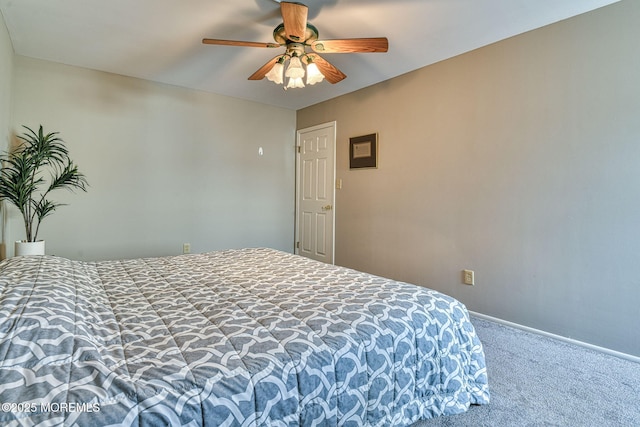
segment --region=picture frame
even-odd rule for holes
[[[355,137],[351,137],[349,140],[349,165],[350,169],[373,168],[377,168],[378,164],[378,135],[376,132],[371,134]]]

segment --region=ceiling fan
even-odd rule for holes
[[[357,53],[386,52],[388,48],[388,41],[386,37],[318,40],[318,30],[314,26],[307,22],[308,12],[308,7],[300,3],[283,1],[279,3],[283,22],[274,29],[273,34],[275,42],[266,43],[203,38],[202,44],[266,48],[276,48],[285,47],[285,52],[274,57],[248,78],[250,80],[260,80],[266,77],[277,84],[283,84],[287,81],[285,88],[304,87],[305,65],[306,69],[306,84],[314,84],[325,79],[333,84],[337,83],[346,78],[345,74],[320,56],[319,53]],[[307,47],[311,48],[312,52],[307,52]]]

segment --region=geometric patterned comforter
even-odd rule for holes
[[[463,412],[472,404],[488,403],[489,395],[483,349],[463,305],[452,298],[428,289],[367,274],[278,251],[260,248],[132,260],[84,262],[48,256],[11,258],[0,263],[0,425],[263,426],[404,426],[429,417]]]

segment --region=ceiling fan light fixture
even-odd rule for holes
[[[265,76],[268,80],[273,82],[277,84],[284,84],[284,56],[278,60],[278,61]]]
[[[295,78],[289,78],[288,85],[287,83],[286,89],[293,88],[301,88],[305,87],[302,77],[297,77]]]
[[[295,55],[290,58],[289,64],[285,72],[285,76],[291,79],[301,79],[305,76],[305,71],[303,67],[299,57]]]
[[[313,85],[320,82],[324,80],[324,75],[320,71],[316,64],[311,59],[307,64],[307,74],[306,81],[307,85]]]

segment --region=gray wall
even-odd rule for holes
[[[336,197],[336,263],[437,289],[462,300],[471,310],[633,355],[640,356],[640,276],[637,271],[640,261],[640,123],[640,1],[629,0],[459,56],[375,86],[298,111],[297,129],[337,120],[337,177],[344,181]],[[379,169],[371,170],[348,170],[348,138],[374,132],[380,133]],[[475,269],[476,285],[472,287],[461,284],[461,269]]]
[[[0,13],[0,152],[5,151],[9,144],[11,132],[11,112],[13,61],[14,53],[10,38],[5,23]],[[2,208],[0,205],[0,237],[4,237],[4,225],[2,221]],[[7,254],[5,250],[6,245],[0,241],[0,259]]]
[[[7,29],[0,13],[0,151],[4,151],[8,145],[10,132],[11,102],[11,91],[13,60],[13,49]]]
[[[200,252],[232,247],[268,246],[287,251],[293,251],[295,140],[295,112],[237,99],[23,57],[14,57],[13,109],[12,131],[22,133],[21,124],[36,128],[41,123],[47,131],[58,131],[67,144],[72,157],[87,177],[90,187],[87,193],[59,193],[56,200],[69,203],[43,222],[40,237],[46,240],[48,254],[88,260],[164,255],[181,253],[183,243],[191,243],[192,252]],[[24,238],[24,229],[15,208],[9,223],[10,241]],[[258,156],[258,148],[263,147],[264,156]]]

